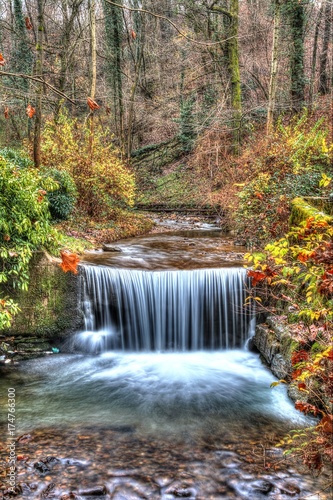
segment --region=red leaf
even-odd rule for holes
[[[308,403],[305,403],[300,401],[296,401],[295,406],[296,409],[306,414],[309,413],[313,413],[314,417],[315,416],[319,413],[319,409],[315,406]]]
[[[4,66],[6,63],[6,61],[3,57],[2,53],[0,53],[0,66]]]
[[[79,273],[78,272],[77,268],[78,264],[80,261],[79,257],[75,254],[64,251],[59,252],[61,253],[62,262],[60,266],[64,272],[72,272],[75,274]]]
[[[326,433],[333,434],[333,415],[326,414],[321,420],[319,424],[321,427],[323,432]]]
[[[301,369],[297,369],[293,371],[292,375],[292,379],[296,380],[294,379],[296,379],[302,374],[303,370]]]
[[[87,99],[87,103],[90,109],[92,110],[99,109],[100,107],[94,100],[89,97]]]
[[[311,255],[306,253],[301,252],[297,257],[298,260],[302,262],[307,262],[309,259]]]
[[[36,109],[29,103],[26,109],[26,112],[29,118],[31,118],[35,115],[36,111]]]
[[[265,279],[266,279],[266,274],[260,271],[256,271],[250,270],[247,273],[248,277],[252,278],[252,286],[256,286],[256,284]]]
[[[298,385],[298,389],[301,390],[306,390],[306,384],[304,383],[299,383]]]
[[[33,26],[31,22],[29,17],[27,17],[29,16],[25,17],[25,21],[26,29],[30,30],[34,27]]]
[[[292,354],[291,359],[292,365],[294,365],[302,361],[304,361],[308,360],[309,356],[308,352],[304,350],[300,350],[300,351],[295,352]]]

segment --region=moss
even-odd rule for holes
[[[290,226],[294,225],[298,225],[302,222],[307,220],[308,218],[313,217],[314,219],[318,219],[323,220],[330,224],[333,224],[333,217],[315,207],[308,202],[302,198],[298,197],[292,201],[292,208],[291,215],[289,221]]]
[[[288,359],[290,359],[293,352],[297,351],[299,348],[300,343],[296,341],[290,336],[292,335],[285,333],[287,334],[282,335],[280,340],[281,344],[281,353]]]
[[[27,292],[19,291],[15,292],[15,299],[18,303],[21,311],[15,318],[10,330],[4,333],[9,334],[50,338],[57,336],[65,336],[70,332],[75,330],[80,326],[81,316],[79,309],[79,296],[80,278],[69,273],[65,273],[55,264],[51,262],[41,252],[35,254],[32,260],[30,271],[30,280],[29,287]]]

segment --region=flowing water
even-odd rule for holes
[[[246,342],[253,329],[253,312],[246,299],[248,285],[245,272],[234,264],[241,259],[239,251],[217,233],[161,235],[120,243],[119,255],[109,252],[87,255],[92,264],[84,266],[82,303],[87,330],[78,334],[63,348],[69,352],[22,363],[14,371],[8,370],[0,381],[1,395],[7,394],[8,386],[16,390],[16,431],[17,441],[19,498],[108,498],[118,500],[193,498],[197,500],[220,499],[328,499],[330,494],[325,494],[325,477],[319,482],[291,467],[275,444],[290,429],[309,425],[313,422],[295,410],[283,384],[271,390],[270,385],[275,379],[256,354],[246,350]],[[201,265],[189,266],[189,262],[197,261],[202,253]],[[231,266],[229,254],[237,255]],[[186,263],[185,270],[180,270],[182,261]],[[220,269],[221,260],[228,264]],[[203,248],[210,249],[209,254],[204,253]],[[216,258],[214,269],[212,255]]]

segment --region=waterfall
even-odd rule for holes
[[[243,347],[249,335],[252,315],[249,307],[245,308],[248,283],[245,269],[239,268],[204,269],[186,271],[143,271],[94,266],[84,266],[83,306],[86,331],[94,333],[97,342],[103,344],[103,348],[136,351],[158,351],[167,350],[180,351],[210,349],[219,349]]]

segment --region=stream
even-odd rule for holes
[[[287,395],[285,386],[269,387],[276,379],[261,362],[257,354],[246,349],[246,341],[253,327],[251,318],[240,323],[233,319],[242,309],[243,292],[237,297],[226,288],[228,307],[208,321],[211,314],[208,304],[219,287],[235,287],[235,281],[226,280],[223,271],[228,275],[241,267],[245,248],[236,246],[213,227],[208,226],[196,231],[185,230],[158,234],[118,242],[103,251],[88,252],[84,257],[84,265],[99,278],[92,289],[88,281],[83,299],[87,329],[68,341],[59,354],[22,362],[14,368],[4,368],[0,381],[2,436],[0,486],[4,498],[58,499],[169,500],[184,498],[195,500],[271,499],[328,500],[332,497],[325,489],[329,477],[313,477],[283,454],[277,443],[289,430],[313,425],[314,421],[297,411]],[[7,396],[9,388],[15,388],[15,405],[14,438],[9,434],[7,418]],[[10,446],[14,441],[16,458],[15,491],[8,491],[10,473],[8,461]],[[248,335],[233,333],[233,348],[225,348],[231,324],[247,329]],[[209,342],[190,341],[190,333],[195,330],[197,339],[209,332]],[[201,313],[196,302],[204,293],[209,299]],[[141,343],[130,340],[147,335],[147,324],[153,324],[148,339]],[[140,311],[144,317],[141,328],[136,329]],[[128,271],[134,271],[135,282],[129,284]],[[166,327],[170,315],[179,319]],[[108,343],[109,337],[118,338],[118,342]],[[160,308],[167,310],[165,316],[158,314]],[[173,289],[180,286],[181,294]],[[186,309],[185,300],[192,306]],[[159,325],[156,315],[162,318]]]

